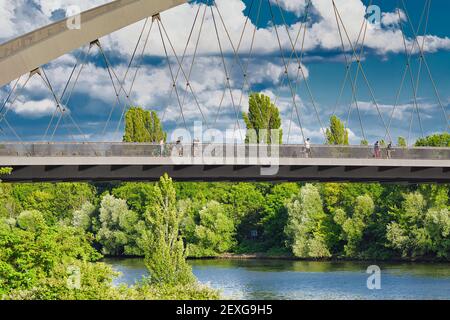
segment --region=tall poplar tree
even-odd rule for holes
[[[148,229],[143,236],[143,243],[145,255],[145,263],[150,273],[150,278],[153,283],[164,284],[187,284],[191,283],[195,280],[190,267],[186,261],[186,252],[184,244],[179,232],[180,224],[184,214],[177,206],[176,193],[172,180],[166,173],[155,187],[153,204],[148,207],[145,216],[148,227]]]
[[[349,141],[348,132],[345,127],[344,124],[337,116],[333,115],[330,119],[330,127],[326,129],[327,144],[332,145],[348,145]]]
[[[247,130],[255,130],[257,134],[257,143],[264,142],[270,144],[276,144],[278,141],[272,141],[271,130],[277,129],[280,130],[278,143],[282,144],[282,139],[281,120],[278,108],[274,105],[269,97],[262,94],[252,93],[249,97],[249,112],[243,114],[244,120],[246,124]],[[265,136],[260,133],[262,129],[267,129]],[[248,142],[250,138],[248,132],[245,140]]]
[[[163,130],[160,120],[157,115],[156,112],[152,111],[145,110],[139,107],[131,107],[127,112],[125,116],[125,133],[123,138],[123,142],[152,143],[158,143],[162,140],[166,141],[167,135]]]

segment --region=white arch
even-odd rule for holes
[[[65,19],[36,30],[0,45],[0,87],[7,84],[21,76],[63,55],[104,36],[148,17],[152,16],[176,6],[186,3],[186,0],[117,0],[81,13],[81,29],[69,29],[68,23],[72,18]]]

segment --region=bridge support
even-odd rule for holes
[[[371,166],[335,166],[331,167],[327,165],[305,165],[301,166],[289,165],[280,166],[279,172],[273,176],[261,176],[262,167],[257,165],[246,165],[242,166],[228,165],[118,165],[47,165],[25,166],[13,166],[13,171],[11,175],[1,177],[4,182],[59,182],[64,181],[68,182],[75,181],[157,181],[165,172],[176,181],[268,181],[335,182],[371,182],[394,183],[450,183],[450,170],[446,167],[425,168],[412,166],[408,167],[401,166],[397,167]]]

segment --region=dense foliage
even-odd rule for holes
[[[160,207],[144,205],[147,216],[143,221],[140,214],[129,209],[126,201],[113,196],[108,192],[97,193],[97,188],[87,184],[24,184],[20,185],[0,184],[1,205],[9,204],[6,210],[0,211],[0,299],[203,299],[218,299],[218,293],[205,286],[198,284],[185,260],[185,248],[178,231],[182,216],[176,208],[175,190],[169,177],[163,177],[159,185],[152,187],[156,196],[152,201],[159,201]],[[150,276],[134,286],[126,286],[114,287],[112,281],[117,274],[107,265],[98,261],[103,257],[100,252],[117,255],[138,254],[145,254]],[[48,201],[60,208],[61,214],[57,218],[53,207],[49,205]],[[127,187],[114,188],[116,192],[126,192]],[[72,191],[70,198],[64,191]]]
[[[423,138],[418,139],[418,140],[415,144],[415,146],[420,147],[427,147],[425,146],[432,147],[450,147],[450,134],[448,133],[444,133],[442,134],[437,134],[433,135]]]
[[[332,145],[348,145],[349,143],[349,134],[347,129],[346,129],[344,124],[337,116],[333,115],[330,119],[330,124],[329,128],[326,129],[326,132],[327,144]],[[369,142],[365,141],[361,143],[364,144],[362,145],[367,144]]]
[[[274,104],[269,97],[259,93],[251,93],[249,97],[249,112],[242,114],[248,131],[246,138],[247,141],[252,140],[252,142],[265,143],[273,144],[282,142],[281,119],[278,108]],[[255,134],[256,132],[256,137],[250,137],[252,129]],[[279,130],[277,135],[272,130]],[[279,138],[275,141],[272,141],[273,138]]]
[[[132,107],[126,112],[125,119],[125,133],[123,139],[124,142],[137,142],[141,143],[146,142],[159,143],[161,140],[166,141],[167,134],[163,131],[161,123],[155,111],[148,111],[138,107]]]
[[[170,252],[179,252],[170,256],[175,261],[182,261],[185,254],[195,257],[215,256],[225,253],[261,253],[277,255],[291,254],[303,258],[339,257],[363,259],[390,259],[394,258],[423,259],[450,259],[450,214],[449,187],[445,185],[395,185],[340,183],[308,184],[286,183],[173,183],[167,177],[164,183],[127,183],[96,186],[82,183],[42,184],[0,184],[1,218],[7,223],[27,232],[44,224],[49,228],[74,228],[90,236],[90,243],[102,254],[118,256],[145,256],[149,248],[161,248],[160,255],[166,255]],[[165,239],[171,239],[169,252],[162,252],[167,243]],[[172,225],[171,232],[161,229],[160,225]],[[182,248],[178,234],[184,238],[187,249]],[[151,267],[171,271],[168,267]]]
[[[179,232],[180,223],[183,218],[184,212],[177,207],[176,198],[176,192],[171,179],[165,174],[155,187],[154,198],[153,205],[148,207],[145,218],[148,227],[144,229],[144,233],[142,239],[145,256],[145,263],[151,275],[151,282],[159,284],[189,284],[194,282],[194,278],[190,268],[186,261],[185,247]]]

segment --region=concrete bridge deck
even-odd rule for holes
[[[167,173],[176,180],[190,181],[330,181],[420,183],[450,183],[450,148],[396,148],[392,150],[391,157],[387,158],[387,151],[382,149],[382,158],[374,158],[372,148],[361,146],[332,146],[316,145],[311,147],[311,155],[308,155],[302,145],[284,145],[271,149],[266,146],[206,144],[202,145],[165,145],[161,151],[161,146],[152,144],[98,143],[39,143],[27,144],[8,143],[0,145],[0,167],[13,167],[12,175],[1,177],[6,182],[47,181],[155,181],[163,174]]]

